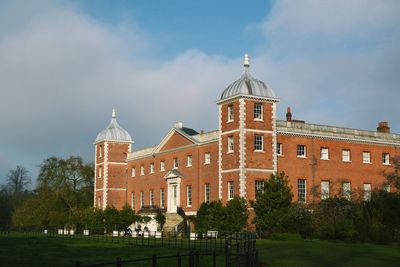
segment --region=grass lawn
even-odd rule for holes
[[[133,259],[149,257],[153,254],[161,255],[176,255],[177,249],[170,248],[139,246],[123,243],[113,243],[109,241],[101,241],[39,236],[27,237],[26,235],[13,233],[9,235],[0,235],[0,266],[73,266],[77,260],[87,264],[111,261],[118,257],[125,259]],[[304,241],[299,238],[291,237],[284,241],[264,240],[258,240],[257,244],[261,262],[267,267],[284,266],[298,267],[307,266],[356,266],[365,267],[372,266],[376,267],[383,266],[400,266],[400,245],[380,245],[321,241],[317,240],[309,241]],[[159,260],[159,266],[176,266],[176,259],[172,261],[164,260]],[[211,256],[200,260],[201,266],[211,266]],[[217,259],[218,266],[224,266],[224,258],[220,255]],[[183,266],[187,266],[188,257],[182,260]],[[150,262],[145,264],[128,266],[151,266]],[[185,254],[188,250],[181,250]]]
[[[282,241],[266,240],[258,240],[257,244],[260,260],[268,266],[274,267],[293,266],[299,267],[308,266],[319,266],[328,267],[333,266],[354,267],[361,266],[359,267],[400,266],[400,245],[380,245],[361,243],[351,243],[331,241],[321,241],[319,240],[305,241],[299,238],[295,239],[289,237],[289,240]]]

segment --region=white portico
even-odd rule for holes
[[[180,202],[180,187],[182,175],[178,170],[172,169],[164,176],[164,180],[165,178],[167,182],[167,212],[170,213],[176,213]]]

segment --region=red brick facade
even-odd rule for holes
[[[251,200],[255,198],[256,187],[260,185],[274,173],[284,171],[289,178],[295,201],[312,202],[330,196],[342,195],[354,197],[365,197],[370,190],[383,188],[386,181],[383,173],[393,171],[392,158],[400,155],[400,134],[391,134],[387,123],[380,123],[377,131],[367,131],[312,124],[293,120],[290,111],[285,122],[276,119],[276,111],[277,99],[259,96],[239,94],[219,101],[219,125],[218,130],[206,133],[199,133],[180,124],[175,125],[160,144],[154,147],[131,152],[131,142],[111,140],[103,140],[96,143],[95,161],[96,171],[94,205],[101,208],[112,205],[119,209],[126,203],[138,211],[144,206],[153,206],[165,208],[169,212],[176,212],[176,207],[182,207],[187,214],[195,214],[202,202],[221,199],[224,204],[235,195]]]

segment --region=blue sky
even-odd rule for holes
[[[277,116],[283,120],[287,105],[292,107],[293,117],[308,122],[371,130],[375,129],[379,121],[387,120],[393,132],[400,132],[400,118],[398,114],[400,54],[400,1],[393,0],[275,1],[132,1],[1,0],[0,5],[0,96],[0,185],[9,169],[19,165],[27,167],[35,180],[39,164],[46,158],[53,155],[59,156],[80,155],[88,161],[93,161],[93,142],[98,132],[108,125],[113,107],[117,109],[118,121],[135,139],[134,150],[159,143],[175,121],[183,121],[184,125],[199,130],[213,130],[217,128],[217,108],[215,103],[223,89],[241,75],[243,53],[249,53],[252,74],[269,84],[280,99]]]

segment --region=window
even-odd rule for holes
[[[386,184],[382,186],[384,187],[382,189],[387,192],[390,192],[390,184]]]
[[[263,151],[263,135],[255,135],[254,140],[254,150],[257,151]]]
[[[370,154],[370,152],[364,151],[362,155],[363,155],[363,163],[371,163]]]
[[[325,160],[329,160],[329,152],[328,148],[325,147],[321,147],[320,152],[320,159]]]
[[[298,201],[301,202],[306,202],[306,180],[304,179],[298,179]]]
[[[143,208],[144,206],[144,193],[145,192],[141,191],[140,196],[140,208]]]
[[[165,161],[161,161],[160,164],[160,171],[165,171]]]
[[[277,143],[277,154],[278,156],[282,156],[283,154],[283,149],[282,151],[283,146],[282,148],[282,143]]]
[[[255,103],[257,104],[254,104],[254,119],[257,120],[263,120],[263,105],[259,103]]]
[[[164,189],[162,189],[164,188],[160,189],[160,207],[163,208],[164,208],[165,204],[165,200]]]
[[[228,145],[227,152],[230,153],[234,152],[234,137],[232,136],[228,136]]]
[[[256,180],[255,183],[255,192],[256,194],[261,191],[262,191],[262,190],[264,186],[264,181],[262,180]]]
[[[371,184],[367,183],[368,184],[364,184],[363,189],[364,187],[364,201],[370,201],[371,197]]]
[[[142,176],[143,175],[145,174],[144,166],[143,164],[140,168],[140,172]]]
[[[350,162],[350,150],[346,149],[345,149],[343,150],[342,151],[342,161],[345,162]]]
[[[135,167],[132,167],[131,170],[131,177],[135,177],[136,173],[135,171]]]
[[[304,145],[297,145],[297,157],[300,157],[305,158],[306,156],[306,146]]]
[[[228,117],[227,122],[232,122],[234,119],[234,112],[233,105],[228,105],[227,116]]]
[[[131,206],[134,211],[135,209],[135,194],[133,191],[131,194]]]
[[[154,163],[151,163],[150,166],[150,172],[151,174],[154,173]]]
[[[193,186],[189,185],[187,187],[187,206],[190,207],[192,206],[192,187]]]
[[[328,199],[329,197],[329,190],[330,188],[329,181],[321,181],[321,200]]]
[[[101,165],[98,169],[98,178],[102,178],[102,168]]]
[[[229,181],[228,184],[228,200],[230,200],[234,198],[234,183],[233,181]]]
[[[103,153],[102,148],[103,148],[102,145],[99,145],[99,152],[98,157],[101,158]]]
[[[210,164],[210,152],[206,152],[205,154],[204,163],[205,164]]]
[[[351,183],[349,182],[344,182],[342,186],[342,194],[343,198],[348,199],[346,200],[351,200]]]
[[[150,199],[149,197],[150,202],[149,200],[150,207],[153,207],[154,205],[154,194],[153,190],[150,190],[150,195],[149,193]]]
[[[191,167],[192,165],[192,155],[188,155],[187,158],[187,167]]]
[[[173,169],[178,169],[179,165],[178,160],[178,158],[174,158],[173,161]]]
[[[205,196],[205,203],[210,203],[210,184],[208,183],[207,182],[204,186],[205,194],[204,192]]]
[[[382,164],[387,165],[391,164],[390,163],[390,157],[389,153],[383,153],[382,156]]]

